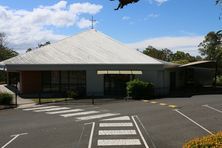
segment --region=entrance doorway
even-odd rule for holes
[[[107,96],[126,96],[126,84],[129,80],[130,82],[131,75],[119,75],[112,74],[108,75],[104,75],[104,94]]]

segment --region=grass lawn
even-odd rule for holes
[[[68,100],[73,100],[69,98],[41,98],[41,103],[49,103],[58,102],[62,102]],[[32,99],[34,102],[39,103],[39,99],[37,98]]]

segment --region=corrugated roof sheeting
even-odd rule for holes
[[[114,40],[108,36],[104,34],[94,30],[89,30],[68,38],[62,40],[57,42],[32,51],[18,56],[5,61],[4,60],[4,64],[45,64],[162,64],[161,62],[155,59],[145,55],[118,42]]]

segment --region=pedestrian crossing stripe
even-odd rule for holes
[[[117,117],[106,119],[101,120],[103,121],[125,121],[130,120],[130,117],[128,116],[122,116],[121,117]]]
[[[107,113],[103,113],[105,114],[101,114],[89,116],[82,117],[78,117],[77,120],[81,121],[82,120],[89,120],[101,118],[113,116],[116,116],[120,114],[118,113],[119,114]]]
[[[125,122],[121,123],[101,123],[100,122],[99,127],[132,127],[133,125],[133,123],[129,122]]]
[[[99,130],[98,135],[136,135],[136,131],[134,130]]]
[[[46,112],[46,114],[61,114],[65,113],[78,112],[85,111],[82,109],[72,109],[68,110],[57,111],[51,112]]]
[[[126,146],[135,145],[133,146],[137,145],[141,145],[141,143],[139,139],[101,139],[97,141],[97,145],[100,146]]]
[[[34,110],[34,112],[44,112],[53,111],[64,110],[71,109],[67,107],[57,107],[59,108],[54,108],[46,109],[38,110]]]
[[[99,113],[99,111],[86,111],[84,112],[79,112],[75,113],[65,114],[60,115],[60,116],[67,117],[71,117],[76,116],[85,115],[92,114]]]
[[[37,107],[24,109],[22,110],[27,111],[32,111],[37,110],[46,109],[55,108],[59,106],[44,106],[42,107]]]

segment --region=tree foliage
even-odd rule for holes
[[[0,33],[0,61],[2,61],[18,55],[19,54],[15,51],[7,47],[6,46],[6,34],[4,33]]]
[[[182,52],[183,51],[178,51],[175,53],[174,53],[169,49],[166,48],[159,50],[151,46],[149,46],[142,52],[147,55],[155,58],[161,60],[169,62],[172,62],[180,64],[187,64],[187,63],[201,60],[203,59],[199,56],[196,57],[192,56],[188,53]]]
[[[117,8],[113,10],[117,10],[121,9],[125,6],[132,3],[136,3],[140,0],[119,0],[119,4]],[[113,1],[115,0],[111,0],[109,1]]]
[[[208,60],[212,60],[218,62],[216,63],[221,63],[222,61],[222,33],[221,31],[215,32],[211,31],[213,32],[210,32],[206,35],[204,40],[199,45],[199,50],[201,54],[201,55],[206,56],[204,57]]]

